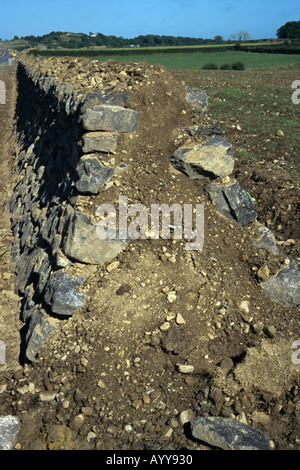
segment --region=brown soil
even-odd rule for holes
[[[277,259],[250,244],[256,232],[255,224],[244,227],[229,222],[214,210],[204,189],[208,182],[191,180],[173,169],[169,162],[172,152],[187,139],[186,125],[211,124],[209,117],[201,117],[186,105],[181,83],[166,71],[156,70],[157,81],[130,91],[130,107],[139,111],[139,130],[131,137],[123,135],[120,146],[124,151],[115,156],[117,163],[125,163],[128,169],[117,178],[117,183],[95,196],[80,198],[81,207],[93,217],[100,202],[117,203],[120,194],[128,196],[128,204],[139,202],[149,207],[151,203],[205,204],[205,238],[203,251],[187,251],[184,240],[133,240],[118,258],[119,265],[113,268],[89,266],[85,267],[88,302],[80,312],[67,320],[49,338],[34,364],[17,365],[19,334],[18,305],[13,294],[13,267],[8,259],[11,242],[7,205],[13,189],[12,177],[15,160],[12,129],[16,89],[14,69],[2,68],[0,73],[8,88],[7,105],[1,109],[0,129],[2,146],[1,157],[1,174],[4,216],[1,228],[8,235],[0,241],[6,250],[1,259],[1,337],[7,343],[8,363],[0,369],[0,413],[18,415],[21,423],[17,449],[173,450],[210,448],[192,440],[186,431],[182,411],[189,417],[220,416],[243,420],[266,433],[275,449],[299,449],[300,404],[298,386],[299,364],[295,375],[288,376],[286,363],[290,367],[293,341],[300,339],[299,311],[272,302],[262,291],[257,276],[258,269],[266,263],[273,274],[290,254],[299,262],[299,205],[299,180],[280,169],[266,170],[263,165],[237,163],[234,175],[254,197],[260,221],[272,228],[283,226],[275,235],[283,242],[292,238],[293,242],[281,243],[281,255]],[[243,380],[238,372],[252,352],[257,352],[257,368],[262,376],[256,381]],[[194,372],[187,374],[180,372],[179,364],[194,365]],[[266,348],[285,354],[284,360],[274,353],[266,363]],[[234,132],[227,129],[224,136],[235,146]],[[72,273],[82,272],[82,266],[75,263],[69,268]],[[176,292],[176,300],[170,304],[167,298],[168,291]],[[249,301],[249,314],[240,308],[241,301]],[[193,76],[185,72],[185,83],[193,85]],[[271,363],[276,355],[275,374]],[[284,190],[284,207],[280,204]],[[289,218],[285,210],[290,205]],[[288,345],[287,353],[282,344]]]

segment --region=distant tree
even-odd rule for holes
[[[250,34],[246,31],[238,31],[236,34],[236,39],[241,42],[241,41],[245,41],[250,39]]]
[[[276,34],[279,39],[299,39],[300,37],[300,21],[289,21],[278,29]]]
[[[217,35],[214,37],[214,41],[217,43],[222,43],[223,41],[223,37],[219,35]]]

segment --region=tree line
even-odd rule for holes
[[[89,34],[81,33],[74,33],[54,31],[42,36],[24,36],[20,37],[16,36],[12,40],[27,43],[27,47],[37,47],[42,46],[48,48],[56,48],[58,47],[75,49],[79,48],[102,47],[113,48],[136,47],[163,47],[186,46],[209,45],[230,42],[242,41],[251,37],[247,32],[241,32],[236,34],[232,34],[229,40],[225,41],[222,36],[218,35],[212,39],[208,39],[188,37],[150,34],[144,35],[140,35],[134,38],[125,38],[121,36],[107,35],[98,32],[96,33],[90,32]]]
[[[235,43],[239,44],[250,41],[250,34],[246,31],[238,31],[237,33],[231,34],[226,41],[220,34],[211,39],[164,35],[153,35],[155,34],[140,35],[134,38],[125,38],[121,36],[109,35],[105,35],[99,32],[95,33],[91,32],[89,34],[54,31],[49,33],[41,36],[35,36],[33,35],[20,37],[16,36],[12,39],[24,44],[28,47],[36,48],[41,47],[50,49],[63,48],[77,49],[82,48],[100,47],[113,48],[140,47],[166,47],[187,46],[212,45],[226,43]],[[289,21],[278,29],[276,33],[278,39],[295,40],[300,39],[300,21]]]

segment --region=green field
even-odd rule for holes
[[[275,67],[282,67],[287,68],[300,69],[300,55],[296,54],[278,54],[256,53],[233,51],[226,51],[222,52],[194,53],[159,54],[145,55],[137,54],[139,55],[120,56],[116,55],[112,56],[98,56],[93,58],[94,60],[105,61],[112,59],[118,61],[128,61],[135,62],[144,61],[150,64],[161,64],[172,70],[186,69],[187,70],[200,70],[206,63],[214,63],[219,67],[225,64],[231,64],[235,62],[243,62],[246,69],[267,69]]]

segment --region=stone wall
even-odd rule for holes
[[[13,256],[16,268],[16,290],[22,298],[21,319],[24,323],[24,360],[33,361],[50,332],[54,329],[61,318],[66,318],[81,308],[85,300],[85,294],[81,290],[85,276],[75,278],[66,273],[67,266],[73,261],[83,263],[102,264],[114,258],[126,246],[127,240],[100,240],[96,234],[96,228],[86,215],[77,210],[78,194],[95,194],[104,183],[113,177],[115,169],[100,161],[96,152],[115,154],[120,133],[134,132],[138,127],[138,113],[123,106],[129,100],[125,93],[111,94],[105,90],[101,94],[81,94],[73,88],[21,61],[18,67],[19,93],[16,114],[16,126],[20,149],[17,168],[15,189],[10,204],[14,237]]]

